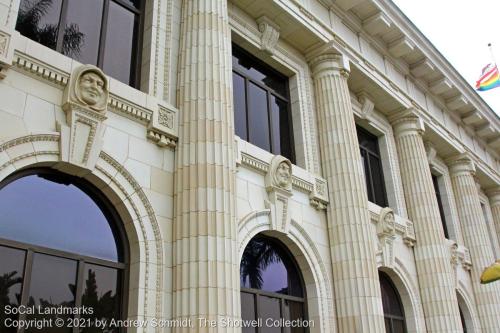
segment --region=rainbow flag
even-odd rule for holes
[[[476,90],[482,91],[489,90],[500,86],[500,74],[496,64],[491,63],[483,68],[481,75],[479,79],[476,83]]]

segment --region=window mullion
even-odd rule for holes
[[[248,77],[244,76],[245,88],[245,107],[246,127],[246,138],[242,138],[246,141],[250,141],[250,135],[249,116],[249,105],[250,101],[248,96],[249,90],[249,82]]]
[[[64,32],[66,25],[66,21],[68,6],[68,1],[70,0],[63,0],[62,3],[59,22],[57,31],[56,50],[57,51],[64,54],[63,52],[64,38]]]
[[[277,154],[275,145],[274,144],[274,125],[272,112],[271,103],[271,96],[272,96],[269,89],[268,88],[264,91],[266,91],[267,105],[267,111],[269,127],[269,136],[270,141],[271,153],[276,154]]]
[[[27,249],[26,254],[24,272],[22,287],[21,294],[21,301],[20,305],[28,306],[28,304],[31,278],[33,258],[33,249]],[[26,321],[26,313],[24,313],[19,315],[19,321]],[[24,333],[24,328],[21,328],[17,331],[20,333]]]
[[[101,24],[101,28],[98,53],[97,66],[102,69],[103,69],[105,46],[107,30],[108,20],[109,14],[109,4],[110,0],[104,0],[104,5]]]

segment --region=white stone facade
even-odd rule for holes
[[[462,332],[459,310],[463,313],[468,332],[495,333],[500,315],[500,281],[487,286],[479,284],[480,272],[500,256],[500,119],[390,1],[384,0],[146,0],[144,12],[140,91],[110,77],[106,109],[101,116],[86,111],[87,105],[67,107],[67,92],[81,64],[21,35],[14,30],[20,0],[0,0],[0,181],[23,168],[46,167],[83,177],[100,189],[117,208],[130,244],[127,312],[130,319],[163,319],[240,317],[239,264],[245,245],[259,232],[279,239],[286,245],[298,263],[306,288],[308,317],[316,322],[310,333],[385,332],[377,270],[385,272],[392,280],[403,302],[407,332]],[[234,135],[231,70],[231,42],[240,46],[288,77],[296,160],[287,190],[274,188],[269,181],[275,165],[275,156]],[[389,209],[368,201],[356,134],[357,124],[378,137]],[[239,328],[144,328],[129,328],[127,332],[241,332]],[[431,174],[438,176],[449,239],[445,239],[432,186]],[[385,225],[385,214],[393,214],[393,223]]]

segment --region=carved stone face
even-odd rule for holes
[[[104,89],[105,83],[103,79],[96,73],[90,71],[83,74],[78,82],[81,95],[81,99],[90,106],[98,104],[104,97]]]
[[[394,224],[394,220],[395,221],[393,213],[390,212],[386,214],[384,218],[384,222],[388,225]]]
[[[283,187],[285,187],[289,184],[291,177],[291,171],[289,165],[285,162],[281,162],[283,163],[280,163],[276,171],[277,181],[278,179],[278,184]]]

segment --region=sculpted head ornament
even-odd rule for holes
[[[292,182],[292,165],[290,161],[282,156],[278,155],[273,158],[271,162],[270,169],[267,176],[269,185],[275,187],[282,188],[287,190],[291,190]]]
[[[104,112],[108,103],[109,91],[108,80],[102,71],[97,67],[90,65],[83,65],[75,70],[72,75],[70,97],[70,101],[71,101],[99,112]]]
[[[395,219],[394,214],[392,209],[388,207],[386,207],[381,210],[377,227],[377,234],[382,235],[382,234],[389,235],[394,233],[395,227]]]

